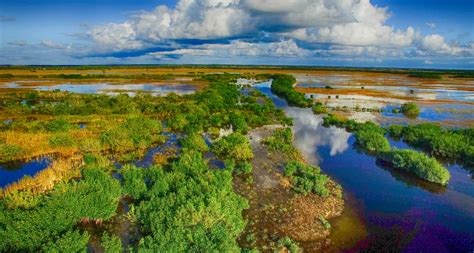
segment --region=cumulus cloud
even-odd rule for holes
[[[165,46],[169,52],[155,52],[154,57],[189,54],[194,55],[248,55],[252,56],[271,55],[277,57],[320,55],[362,55],[370,57],[395,57],[415,55],[448,55],[452,56],[473,55],[472,46],[461,46],[446,42],[442,36],[435,34],[424,36],[411,27],[396,29],[386,24],[391,15],[387,8],[374,5],[368,0],[287,0],[283,1],[263,0],[179,0],[174,8],[161,5],[150,11],[137,12],[123,23],[110,23],[92,27],[88,32],[88,36],[96,43],[98,50],[105,51],[140,50]],[[435,25],[428,22],[429,26]]]
[[[27,41],[21,40],[15,40],[17,41],[8,42],[7,44],[11,46],[15,46],[22,47],[27,46],[29,45]]]
[[[283,40],[278,42],[264,43],[251,43],[239,40],[237,41],[233,41],[228,44],[206,44],[184,49],[178,49],[169,51],[150,53],[149,55],[159,59],[172,58],[180,57],[184,55],[205,56],[225,57],[236,56],[251,56],[296,57],[301,57],[311,55],[310,51],[299,47],[293,40]]]
[[[432,29],[435,29],[436,27],[436,23],[431,22],[427,22],[426,25],[427,26]]]
[[[50,40],[44,40],[41,42],[41,46],[51,49],[57,49],[61,50],[70,49],[72,45],[65,45],[54,42]]]

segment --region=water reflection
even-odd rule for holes
[[[255,87],[271,98],[279,108],[284,108],[288,116],[294,118],[294,144],[302,153],[307,161],[319,165],[321,169],[343,186],[345,192],[356,199],[356,205],[346,197],[346,204],[357,209],[368,230],[368,236],[356,245],[348,246],[348,242],[343,240],[334,240],[342,243],[335,248],[341,249],[356,247],[352,250],[370,250],[397,249],[402,251],[419,250],[430,252],[450,252],[452,248],[459,252],[468,252],[474,250],[474,185],[470,179],[469,172],[457,166],[447,165],[452,177],[447,187],[442,187],[425,182],[411,175],[389,168],[378,162],[375,158],[359,152],[353,146],[355,138],[342,129],[324,128],[321,124],[321,117],[314,116],[309,109],[288,107],[285,101],[271,94],[268,82]],[[339,227],[337,231],[339,238],[343,237],[341,230],[351,234],[351,229]],[[405,147],[406,144],[391,141],[394,146]],[[350,225],[352,222],[344,222],[338,226]]]
[[[311,109],[291,108],[286,108],[286,112],[288,116],[292,117],[294,122],[293,131],[296,140],[295,145],[303,154],[306,159],[311,163],[317,165],[320,163],[321,158],[318,154],[318,147],[323,146],[329,146],[331,150],[329,155],[333,156],[343,152],[349,148],[348,140],[351,134],[342,129],[334,127],[327,128],[322,125],[323,121],[322,116],[314,116]]]
[[[40,91],[56,91],[54,90],[65,91],[81,94],[106,94],[111,95],[126,94],[133,96],[138,92],[143,92],[150,93],[153,95],[166,95],[170,93],[174,93],[182,95],[194,93],[197,89],[197,86],[186,84],[114,84],[106,83],[84,84],[73,84],[69,83],[65,84],[49,85],[23,86],[15,82],[7,84],[5,88],[31,88]]]
[[[27,162],[21,161],[12,162],[5,164],[0,164],[0,187],[4,187],[12,183],[16,182],[25,176],[29,176],[32,177],[42,170],[46,169],[52,162],[51,158],[45,157],[40,157]]]

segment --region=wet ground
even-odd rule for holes
[[[298,91],[306,93],[307,97],[324,103],[328,106],[334,108],[356,108],[382,109],[385,113],[381,114],[377,112],[357,112],[353,110],[347,115],[351,118],[362,121],[374,120],[382,124],[389,123],[403,123],[437,122],[450,127],[462,126],[467,127],[474,127],[474,79],[455,79],[445,75],[441,80],[413,78],[402,75],[355,72],[342,74],[335,73],[315,74],[300,74],[296,75],[298,83],[296,87]],[[399,108],[402,103],[415,102],[421,107],[421,115],[416,119],[407,119],[401,114],[394,114],[390,112],[392,108]]]
[[[144,93],[156,96],[164,96],[170,93],[174,93],[182,95],[194,93],[198,88],[197,86],[189,84],[123,84],[101,83],[67,83],[43,85],[40,83],[25,85],[25,82],[12,82],[0,85],[0,88],[13,89],[31,89],[39,91],[67,91],[72,93],[85,94],[104,94],[111,95],[126,94],[133,96],[139,93]]]
[[[290,182],[282,174],[282,170],[289,158],[281,152],[271,152],[261,143],[262,139],[271,135],[275,129],[282,126],[267,126],[250,131],[249,135],[253,152],[255,156],[252,162],[253,172],[249,175],[236,176],[234,182],[234,188],[237,193],[241,194],[249,200],[250,208],[244,211],[244,216],[249,222],[245,230],[239,238],[239,244],[246,248],[254,248],[265,251],[276,248],[279,239],[288,236],[298,243],[305,251],[310,252],[317,250],[331,243],[327,240],[330,230],[324,227],[320,218],[329,219],[339,215],[343,209],[343,202],[340,197],[340,190],[336,188],[334,182],[328,182],[328,186],[332,193],[329,197],[324,198],[314,194],[307,195],[297,194],[291,189]]]

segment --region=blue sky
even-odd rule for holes
[[[151,0],[146,1],[128,0],[1,0],[0,8],[0,64],[171,64],[175,63],[206,64],[210,63],[243,64],[335,65],[344,66],[418,67],[423,68],[474,68],[474,1],[456,0],[447,1],[405,0],[390,1],[386,0],[188,0],[173,1]]]

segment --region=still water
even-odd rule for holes
[[[42,170],[47,168],[51,163],[51,159],[47,157],[42,157],[29,161],[25,162],[21,161],[5,164],[0,164],[0,187],[4,187],[12,183],[16,182],[25,176],[29,176],[32,177]]]
[[[382,252],[392,251],[413,252],[472,252],[474,248],[474,181],[468,171],[457,165],[447,166],[452,176],[448,187],[443,187],[420,180],[407,174],[384,167],[373,157],[360,153],[353,147],[354,137],[343,129],[333,127],[327,128],[322,126],[323,121],[321,116],[316,116],[308,109],[289,107],[285,101],[273,95],[270,90],[270,82],[257,84],[256,88],[271,98],[279,108],[283,108],[288,116],[294,119],[293,133],[295,146],[301,151],[308,162],[320,166],[322,170],[343,186],[345,191],[346,209],[343,216],[332,221],[334,229],[331,238],[336,249],[354,251],[371,249]],[[392,146],[407,147],[404,143],[391,141]]]
[[[105,83],[83,84],[76,84],[70,83],[50,85],[23,86],[17,83],[9,83],[4,86],[6,88],[27,88],[42,91],[53,91],[57,90],[62,91],[67,91],[72,93],[85,94],[106,94],[110,95],[127,94],[132,96],[139,92],[144,93],[148,93],[157,96],[163,96],[170,93],[174,93],[182,95],[194,93],[197,89],[196,85],[184,84],[115,84]]]

